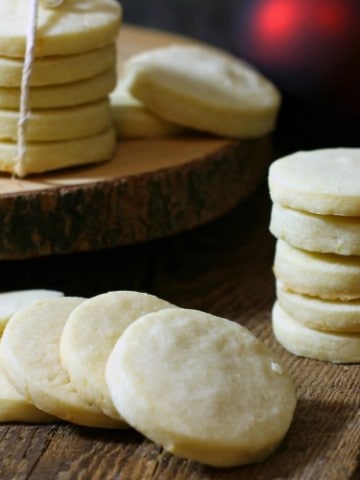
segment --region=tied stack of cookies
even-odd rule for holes
[[[10,172],[21,176],[80,164],[107,160],[112,156],[116,143],[108,96],[116,84],[116,63],[115,42],[121,22],[121,6],[114,0],[75,0],[59,2],[40,1],[34,20],[36,29],[33,38],[33,61],[30,66],[29,86],[27,102],[29,107],[26,117],[25,147],[23,157],[19,163],[19,125],[24,76],[23,65],[29,45],[30,0],[3,0],[0,4],[0,171]]]
[[[272,164],[269,171],[269,188],[273,204],[270,225],[270,230],[277,240],[274,264],[277,298],[272,313],[273,331],[278,341],[288,350],[297,355],[337,363],[347,363],[360,362],[360,148],[334,148],[295,153],[279,159]]]

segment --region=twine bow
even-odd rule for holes
[[[30,8],[26,34],[26,49],[22,73],[20,97],[20,105],[19,118],[17,132],[17,157],[14,172],[16,176],[23,177],[26,172],[24,166],[26,147],[26,139],[27,123],[31,112],[29,105],[30,82],[35,54],[35,48],[37,24],[37,15],[39,3],[39,0],[30,0]],[[63,3],[63,0],[40,0],[40,4],[46,8],[55,8],[59,6]]]

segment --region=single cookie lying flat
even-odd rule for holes
[[[28,117],[27,132],[27,141],[37,141],[46,142],[68,140],[96,135],[110,128],[112,124],[111,119],[109,101],[106,99],[74,107],[64,108],[35,110],[31,111]],[[18,133],[19,112],[14,110],[0,110],[0,139],[5,140],[16,141]]]
[[[150,294],[130,291],[116,291],[98,295],[87,300],[80,304],[70,315],[63,330],[60,343],[60,353],[62,364],[68,372],[72,382],[76,387],[80,395],[89,402],[95,405],[106,414],[116,419],[123,420],[114,407],[105,380],[105,368],[108,357],[117,340],[122,334],[127,326],[143,314],[174,306],[167,302]]]
[[[0,337],[2,332],[11,316],[18,310],[34,301],[47,298],[59,297],[63,296],[63,292],[58,291],[54,290],[42,289],[30,289],[26,290],[22,290],[5,292],[0,293]]]
[[[297,209],[324,215],[360,216],[360,148],[334,148],[332,149],[322,149],[310,151],[298,152],[276,160],[269,168],[269,187],[272,201]]]
[[[295,247],[301,248],[305,250],[316,252],[333,253],[344,255],[360,255],[360,218],[335,215],[322,215],[310,213],[283,206],[275,202],[272,207],[270,226],[271,233],[277,238],[285,241]]]
[[[298,294],[284,288],[278,281],[276,287],[277,298],[280,306],[291,316],[304,325],[310,328],[333,332],[360,333],[360,300],[347,301],[325,300],[312,296]]]
[[[119,82],[115,90],[110,95],[110,100],[112,116],[118,138],[155,138],[171,136],[179,134],[183,129],[179,126],[162,118],[155,114],[145,107],[143,103],[133,97],[123,85]]]
[[[280,95],[275,86],[252,67],[230,55],[207,47],[183,45],[174,45],[144,52],[134,56],[124,64],[124,77],[131,94],[140,100],[153,112],[173,123],[203,131],[231,137],[258,137],[266,134],[274,128],[280,103]]]
[[[317,296],[325,299],[346,301],[356,299],[360,299],[360,256],[347,256],[328,253],[318,253],[302,250],[291,246],[282,240],[277,241],[274,264],[274,272],[277,279],[281,281],[284,287],[297,293],[313,296]]]
[[[81,398],[60,363],[59,348],[60,337],[65,323],[72,310],[85,299],[72,297],[63,297],[35,302],[23,308],[13,315],[5,328],[0,346],[1,365],[7,376],[20,393],[30,402],[45,412],[65,420],[81,425],[114,428],[119,426],[119,422],[107,417],[98,409]]]
[[[109,358],[106,370],[106,377],[113,401],[120,414],[134,427],[172,453],[215,466],[229,466],[261,461],[265,458],[278,446],[289,427],[293,415],[296,399],[292,381],[271,351],[247,330],[234,322],[198,311],[173,308],[145,315],[127,327],[114,348]]]
[[[46,8],[39,2],[35,51],[35,56],[40,57],[54,55],[61,55],[85,52],[113,42],[120,26],[122,10],[119,3],[114,0],[66,0],[58,8]],[[11,57],[24,57],[26,42],[26,35],[31,3],[26,0],[0,0],[0,55]]]
[[[112,127],[94,136],[64,141],[50,142],[33,142],[27,144],[25,158],[23,164],[22,175],[34,173],[40,173],[45,171],[58,169],[71,166],[77,166],[83,164],[105,161],[111,158],[116,148],[116,138],[114,129]],[[15,142],[0,142],[0,170],[13,173],[15,171],[18,157],[18,148]]]
[[[351,363],[360,362],[360,334],[352,333],[338,333],[321,331],[313,329],[307,327],[285,312],[276,301],[272,313],[272,324],[275,337],[282,346],[295,355],[336,363]]]
[[[115,42],[109,45],[79,54],[69,55],[64,55],[36,58],[33,64],[30,82],[30,87],[70,83],[91,78],[96,76],[115,67],[116,61],[116,55]],[[0,56],[0,83],[2,87],[20,87],[21,83],[23,66],[23,59],[19,59]]]

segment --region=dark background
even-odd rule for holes
[[[208,42],[249,61],[257,67],[279,87],[283,96],[283,102],[274,139],[276,149],[279,154],[296,150],[342,146],[359,146],[360,74],[360,0],[155,0],[151,2],[144,0],[122,0],[125,22],[176,32]]]

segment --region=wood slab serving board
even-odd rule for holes
[[[270,143],[268,138],[252,140],[235,140],[190,133],[178,137],[156,140],[119,141],[117,150],[112,160],[102,164],[31,176],[23,180],[12,178],[5,174],[0,175],[0,259],[20,259],[48,255],[100,249],[146,241],[190,229],[222,215],[250,194],[263,176],[270,159]],[[131,26],[123,26],[118,42],[119,74],[124,60],[137,52],[176,42],[190,42],[191,40],[178,36]]]

